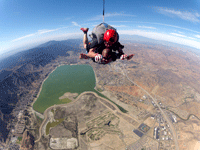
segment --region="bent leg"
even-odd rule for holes
[[[90,28],[82,28],[79,30],[82,30],[84,34],[83,39],[83,45],[86,50],[87,48],[88,40],[87,33],[89,29]]]

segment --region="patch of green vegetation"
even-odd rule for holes
[[[106,99],[107,99],[118,107],[123,113],[126,113],[129,112],[122,107],[117,104],[108,98],[104,95],[100,93],[97,91],[96,92],[97,94],[102,97]]]
[[[116,116],[112,116],[111,119],[112,120],[116,118]]]
[[[37,117],[37,122],[41,122],[42,124],[43,120],[43,119],[38,116],[37,115],[35,112],[36,119]]]
[[[59,124],[64,121],[64,118],[60,118],[62,119],[56,120],[57,121],[50,123],[49,121],[46,127],[46,135],[50,134],[49,133],[50,128],[53,127],[57,126]]]
[[[52,110],[51,108],[51,112],[54,114],[55,113],[53,108]]]
[[[21,141],[22,141],[22,137],[18,137],[18,140]]]
[[[89,131],[88,136],[89,138],[91,136],[93,131]]]
[[[100,119],[103,120],[105,119],[106,115],[102,116],[101,115]]]
[[[67,98],[63,98],[65,99],[60,99],[60,101],[62,101],[64,103],[69,103],[73,100],[71,100]]]
[[[17,144],[21,144],[22,138],[23,137],[18,137],[17,141],[16,142]]]
[[[72,98],[76,99],[80,94],[74,97]]]
[[[98,93],[99,92],[103,92],[104,91],[100,88],[97,88]]]
[[[119,133],[121,132],[117,131],[112,130],[107,132],[115,133]]]
[[[92,134],[90,137],[93,141],[95,137],[96,136]]]
[[[101,130],[100,134],[105,133],[103,132],[105,131]]]
[[[99,126],[103,123],[101,122],[96,125]]]

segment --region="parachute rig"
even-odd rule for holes
[[[122,60],[127,59],[127,60],[131,59],[134,55],[134,54],[129,55],[125,55],[122,50],[125,47],[118,42],[119,38],[119,35],[116,29],[113,27],[104,22],[105,8],[105,0],[103,0],[103,23],[100,24],[94,27],[91,34],[89,36],[91,37],[92,41],[86,44],[87,39],[84,43],[88,46],[86,46],[86,53],[88,53],[89,51],[90,55],[89,49],[94,48],[98,49],[95,51],[96,54],[94,58],[94,53],[91,59],[95,62],[103,64],[107,64],[108,63],[117,60],[115,59],[120,59]],[[80,54],[80,58],[89,59],[88,55],[84,54]],[[89,28],[81,28],[81,30],[85,33],[87,33],[88,29]],[[104,43],[105,46],[102,46],[102,43]],[[119,52],[117,53],[116,54],[116,49]],[[115,52],[112,51],[114,50]]]

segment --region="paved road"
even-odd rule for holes
[[[97,97],[100,98],[100,104],[101,103],[105,106],[112,112],[121,119],[123,119],[128,122],[131,123],[128,120],[134,119],[133,120],[135,119],[130,116],[126,114],[121,112],[121,111],[118,107],[108,100],[102,97],[101,97],[94,92],[84,92],[80,94],[76,99],[76,100],[69,103],[65,104],[54,105],[48,108],[44,111],[44,119],[39,129],[39,137],[36,141],[35,139],[35,143],[40,141],[42,135],[42,131],[45,125],[48,121],[48,112],[52,110],[50,109],[57,107],[73,105],[76,101],[78,101],[81,96],[85,94],[93,94]],[[102,99],[104,100],[115,108],[114,110],[108,106],[103,102],[101,100]],[[126,118],[129,117],[127,121],[127,119],[124,118]],[[137,123],[136,120],[135,123]]]
[[[124,69],[122,69],[123,75],[125,75],[129,81],[133,83],[133,84],[137,86],[145,92],[154,102],[157,106],[161,112],[161,113],[169,125],[170,129],[172,133],[176,148],[176,150],[179,150],[178,142],[176,134],[176,130],[174,129],[173,125],[170,120],[165,113],[161,108],[155,99],[144,89],[140,86],[138,85],[134,82],[128,77],[126,72],[123,70],[126,70],[124,66],[124,63],[123,66]]]

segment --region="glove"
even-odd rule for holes
[[[127,58],[127,54],[123,54],[125,55],[121,55],[120,58],[122,60],[123,60]]]
[[[95,57],[95,62],[100,63],[102,62],[103,56],[100,54],[96,54]]]

